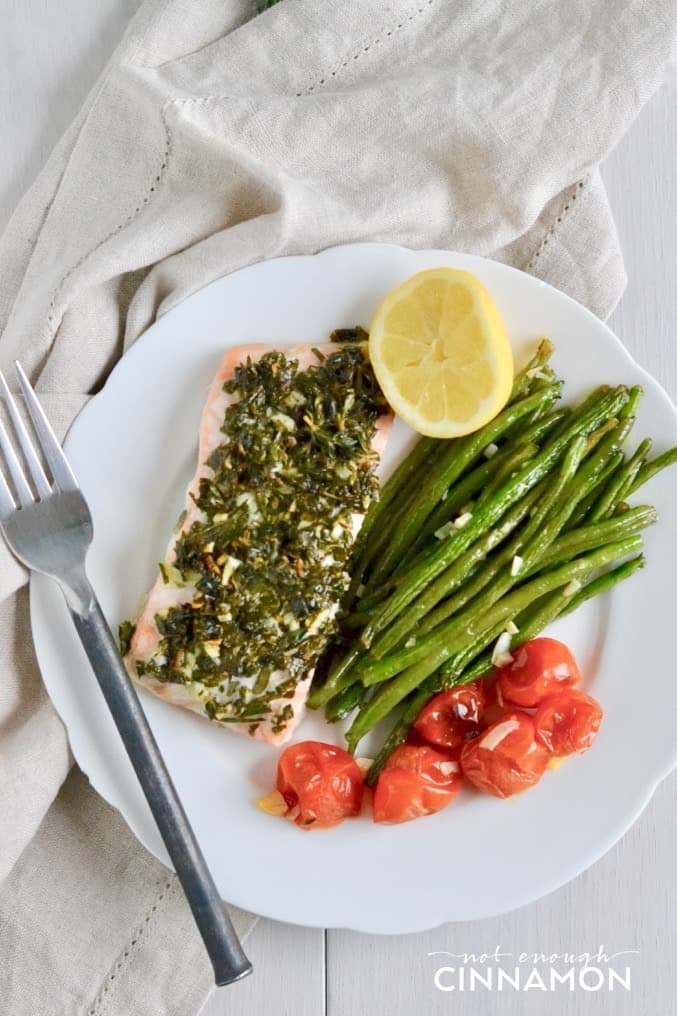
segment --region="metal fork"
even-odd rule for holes
[[[27,567],[55,579],[64,594],[71,616],[184,890],[213,967],[216,985],[226,985],[249,974],[253,968],[243,951],[209,871],[107,623],[86,574],[85,559],[93,534],[91,515],[78,483],[26,376],[19,363],[15,363],[18,380],[51,480],[41,465],[41,459],[4,377],[0,371],[0,395],[5,403],[17,441],[17,448],[0,418],[0,528],[13,554]],[[2,458],[14,489],[13,493],[1,468]]]

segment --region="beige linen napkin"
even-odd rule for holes
[[[676,46],[677,12],[672,1],[506,0],[463,6],[440,0],[286,0],[251,21],[255,0],[146,0],[77,119],[22,202],[0,243],[0,367],[21,356],[61,434],[88,394],[99,388],[115,360],[151,323],[205,283],[255,260],[364,239],[471,251],[499,258],[549,280],[605,317],[623,291],[624,273],[606,197],[596,168],[661,81]],[[66,736],[41,686],[31,644],[24,573],[0,545],[0,879],[0,1008],[11,1016],[52,1016],[57,1013],[191,1016],[209,991],[209,971],[176,880],[137,844],[118,815],[97,797],[77,772],[64,783],[70,764]],[[237,911],[235,921],[244,933],[255,918]]]

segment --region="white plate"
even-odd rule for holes
[[[667,471],[654,479],[641,496],[658,507],[662,520],[646,534],[647,567],[630,581],[552,628],[576,652],[588,685],[603,704],[606,719],[592,752],[545,776],[536,788],[508,802],[464,792],[449,810],[402,826],[374,826],[367,816],[328,831],[303,832],[256,809],[253,799],[273,785],[277,752],[142,693],[144,706],[224,899],[260,914],[302,925],[344,927],[375,933],[414,932],[451,920],[477,919],[507,911],[544,895],[584,870],[618,840],[643,809],[655,787],[677,762],[677,682],[674,678],[674,549],[677,544],[677,476]],[[561,293],[507,266],[467,255],[366,244],[332,249],[314,257],[285,258],[255,265],[209,285],[153,325],[114,369],[104,389],[84,409],[69,432],[66,448],[93,513],[95,536],[89,559],[90,575],[112,627],[134,614],[154,575],[194,466],[198,424],[206,387],[227,347],[258,340],[284,345],[322,341],[334,327],[368,323],[381,297],[415,271],[446,264],[470,270],[484,282],[497,301],[520,364],[544,332],[556,343],[555,367],[567,381],[564,401],[579,397],[597,382],[640,383],[645,387],[636,432],[654,437],[657,452],[677,442],[677,411],[655,381],[639,368],[604,324]],[[53,701],[67,727],[74,755],[95,788],[120,811],[141,842],[165,864],[167,855],[55,586],[33,575],[31,598],[33,633],[43,677]],[[311,715],[297,736],[337,740],[339,732]],[[386,472],[413,437],[398,421],[384,465]]]

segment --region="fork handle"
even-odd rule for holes
[[[87,581],[87,597],[78,597],[81,606],[75,607],[68,595],[69,608],[77,631],[140,783],[188,901],[212,964],[216,985],[226,985],[244,977],[252,971],[252,965],[243,951],[172,781],[133,685],[122,662],[116,643],[93,591]]]

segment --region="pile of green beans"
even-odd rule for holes
[[[313,685],[309,699],[310,708],[323,707],[330,722],[353,715],[345,740],[351,752],[375,725],[392,713],[397,717],[371,768],[368,780],[373,783],[392,750],[404,740],[421,707],[439,690],[475,679],[491,669],[493,644],[509,625],[513,648],[539,633],[547,624],[634,574],[643,564],[641,531],[657,519],[650,504],[630,508],[625,500],[660,470],[677,461],[677,447],[650,459],[651,440],[642,440],[631,455],[623,451],[642,393],[640,388],[599,386],[575,408],[557,407],[562,385],[549,366],[552,344],[543,339],[534,357],[516,377],[505,409],[479,431],[457,440],[420,439],[383,487],[380,498],[367,515],[354,548],[349,589],[341,609],[339,634],[329,650],[324,680]]]

